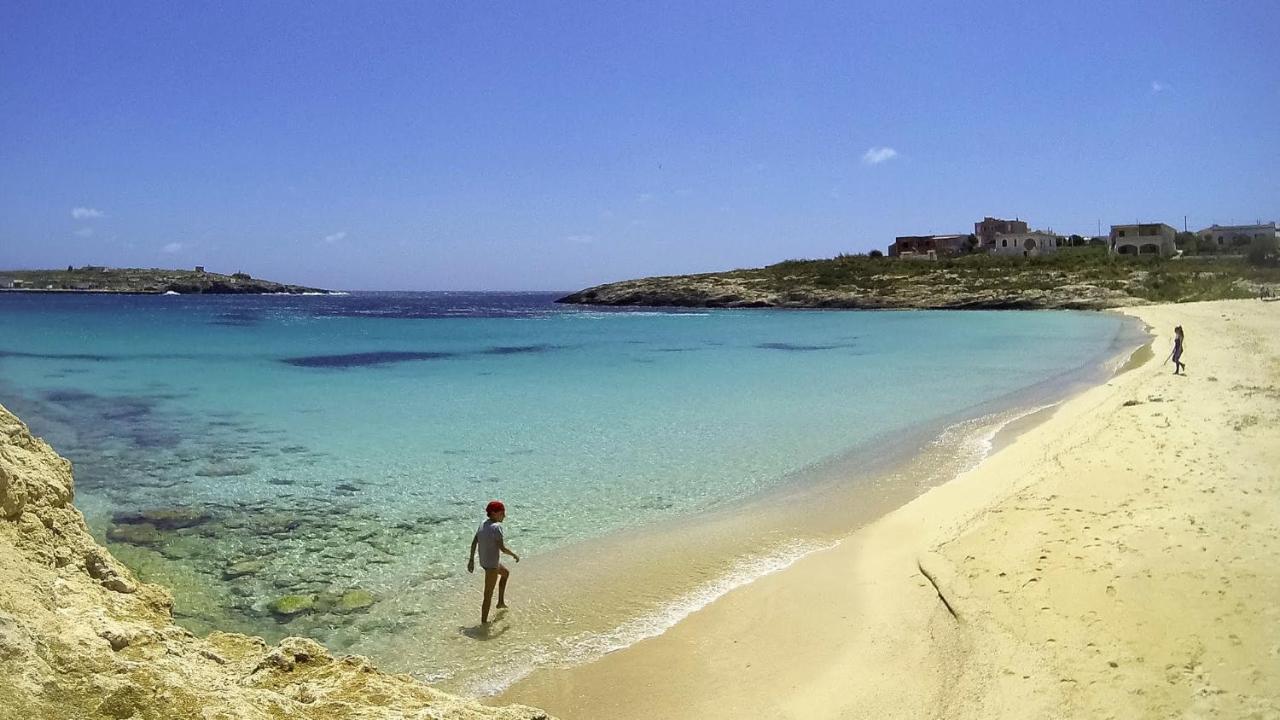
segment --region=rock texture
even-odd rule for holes
[[[0,406],[0,678],[0,720],[184,719],[231,720],[481,719],[512,720],[546,718],[545,713],[525,707],[490,708],[431,689],[406,676],[381,673],[359,656],[334,657],[312,639],[288,638],[271,647],[259,638],[216,632],[201,640],[172,622],[170,594],[162,587],[141,583],[90,536],[80,512],[73,505],[72,466]],[[174,516],[150,520],[182,521]]]
[[[328,293],[327,290],[258,279],[242,273],[227,274],[189,270],[122,268],[81,268],[62,270],[30,270],[0,271],[0,275],[22,281],[21,291],[88,292],[155,294],[172,291],[182,294],[274,294]]]
[[[788,261],[763,268],[694,275],[653,277],[594,286],[559,299],[561,303],[625,306],[892,309],[1102,309],[1159,302],[1257,297],[1259,288],[1280,283],[1280,271],[1249,268],[1238,260],[1206,260],[1110,259],[1103,250],[1028,259],[978,255],[940,261],[928,261],[844,256],[827,260]]]
[[[1016,290],[1000,287],[936,287],[931,284],[904,284],[892,290],[852,287],[803,287],[778,289],[751,278],[711,275],[648,278],[625,281],[593,287],[562,298],[557,302],[594,305],[743,308],[755,307],[871,309],[1101,309],[1146,303],[1122,291],[1088,284],[1068,284],[1053,288]]]

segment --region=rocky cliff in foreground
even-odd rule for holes
[[[1253,268],[1236,258],[1176,259],[1110,257],[1105,250],[1079,248],[1034,258],[975,255],[936,261],[843,256],[827,260],[788,261],[762,268],[693,275],[655,277],[611,283],[582,290],[558,300],[563,303],[624,306],[894,309],[1101,309],[1157,302],[1221,299],[1256,296],[1259,286],[1280,284],[1280,270]]]
[[[259,638],[216,632],[201,640],[172,622],[170,593],[159,586],[141,583],[90,536],[80,512],[74,507],[71,465],[4,408],[0,406],[0,679],[0,720],[83,720],[96,719],[181,720],[187,718],[227,720],[371,720],[376,719],[431,720],[532,720],[548,716],[527,707],[490,708],[428,688],[408,676],[382,673],[358,656],[334,657],[315,641],[290,637],[271,647]]]

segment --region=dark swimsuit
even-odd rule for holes
[[[1179,362],[1180,358],[1182,354],[1182,339],[1175,339],[1175,343],[1172,358],[1175,363]]]

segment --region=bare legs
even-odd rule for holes
[[[496,608],[504,609],[508,606],[505,603],[505,591],[509,577],[509,570],[504,566],[500,565],[499,569],[498,596]]]
[[[494,587],[497,586],[498,592],[497,608],[501,609],[507,607],[505,603],[505,591],[510,572],[505,566],[499,565],[498,569],[485,569],[484,592],[482,606],[482,623],[488,623]]]

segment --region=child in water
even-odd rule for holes
[[[521,558],[504,544],[501,522],[505,519],[505,506],[501,501],[493,500],[486,507],[487,518],[478,529],[472,541],[467,569],[469,573],[474,572],[477,549],[479,550],[480,563],[485,572],[484,590],[481,614],[482,624],[487,624],[494,587],[497,583],[498,593],[497,609],[505,609],[505,590],[509,576],[509,571],[500,561],[500,555],[504,553],[512,557],[518,563]]]
[[[1178,374],[1187,367],[1180,361],[1183,351],[1184,334],[1182,326],[1176,326],[1175,329],[1174,347],[1171,356],[1171,358],[1175,365],[1175,369],[1174,374]]]

